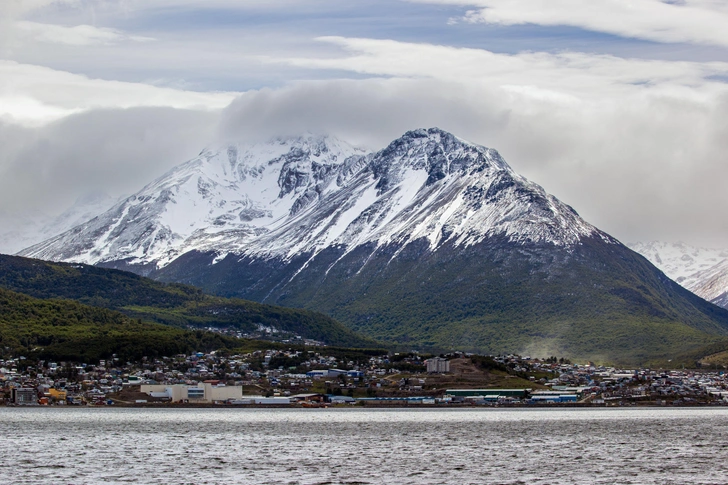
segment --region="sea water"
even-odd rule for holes
[[[222,484],[715,484],[728,484],[728,408],[567,409],[419,409],[192,409],[70,408],[0,408],[0,482],[18,484]]]

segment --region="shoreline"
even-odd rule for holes
[[[185,403],[176,404],[132,403],[118,403],[111,405],[5,405],[4,408],[41,409],[79,409],[83,408],[98,409],[206,409],[279,409],[315,411],[350,409],[366,410],[371,409],[414,410],[422,409],[453,410],[471,409],[486,410],[508,410],[549,409],[553,410],[562,409],[649,409],[710,408],[728,408],[728,403],[663,404],[648,403],[640,404],[616,405],[566,403],[556,404],[512,405],[477,405],[473,404],[453,405],[414,404],[410,405],[392,404],[342,405],[335,405],[316,407],[305,407],[298,405],[260,404],[244,404],[238,405],[206,403],[195,404]]]

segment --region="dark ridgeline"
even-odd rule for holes
[[[212,327],[229,328],[254,333],[260,324],[331,345],[358,347],[369,347],[378,345],[373,341],[360,336],[326,315],[310,311],[285,308],[237,299],[229,299],[207,295],[200,290],[186,285],[161,283],[129,272],[86,265],[48,262],[14,256],[0,255],[0,287],[32,297],[31,303],[40,303],[35,299],[73,300],[85,308],[93,307],[115,311],[98,314],[114,314],[119,322],[126,323],[128,319],[165,324],[163,328]],[[119,320],[122,315],[129,318]],[[159,325],[152,327],[159,330]]]

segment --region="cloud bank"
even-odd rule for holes
[[[0,119],[5,117],[7,121],[33,125],[41,124],[73,114],[93,109],[114,108],[126,108],[147,106],[168,107],[183,109],[215,110],[225,107],[237,95],[232,93],[202,93],[136,83],[102,80],[43,67],[0,60]]]
[[[0,122],[0,206],[2,212],[23,214],[35,211],[59,213],[72,204],[79,195],[98,192],[106,192],[116,196],[135,191],[173,166],[195,155],[214,137],[218,114],[209,112],[155,107],[156,108],[99,109],[70,116],[42,127],[32,128]]]
[[[710,62],[680,62],[562,50],[496,52],[483,46],[463,48],[445,43],[388,39],[373,27],[371,36],[359,38],[298,32],[283,39],[274,28],[236,29],[227,24],[202,26],[190,39],[175,29],[134,28],[136,22],[183,11],[188,22],[197,11],[207,23],[225,13],[271,19],[271,2],[168,0],[153,3],[130,0],[122,2],[38,0],[34,2],[0,1],[0,50],[15,50],[20,60],[0,59],[0,212],[18,213],[33,209],[58,213],[83,193],[105,191],[114,196],[135,191],[176,164],[195,156],[204,146],[231,141],[252,141],[308,131],[329,133],[376,150],[411,128],[438,126],[471,141],[498,149],[514,168],[576,208],[588,220],[622,240],[677,239],[700,244],[728,246],[728,224],[722,214],[728,201],[723,181],[728,175],[724,154],[728,152],[728,66],[718,55]],[[452,32],[495,25],[567,26],[657,42],[725,46],[725,5],[707,0],[678,2],[597,0],[588,3],[563,0],[420,0],[429,3],[462,7],[457,24],[442,26]],[[260,88],[239,92],[216,92],[209,88],[192,91],[183,74],[214,83],[222,77],[250,76]],[[317,0],[304,7],[314,19],[334,3],[327,0]],[[135,69],[150,75],[134,82],[118,80]],[[126,11],[126,22],[107,23]],[[299,3],[286,1],[285,6],[301,8]],[[54,11],[64,19],[54,23]],[[290,47],[302,38],[306,45]]]
[[[83,111],[38,128],[21,128],[9,122],[0,127],[3,145],[0,196],[3,207],[51,204],[59,200],[70,202],[83,190],[101,188],[114,195],[133,192],[170,167],[195,155],[207,144],[231,141],[256,141],[275,136],[310,131],[329,133],[375,150],[412,128],[438,126],[474,142],[498,149],[514,168],[576,208],[586,219],[623,240],[678,239],[704,244],[728,244],[728,227],[721,215],[728,198],[722,182],[728,174],[724,156],[728,149],[728,88],[713,78],[728,71],[727,64],[654,61],[570,53],[523,53],[509,56],[483,50],[366,39],[323,38],[342,49],[339,56],[323,58],[264,58],[262,62],[365,74],[371,78],[295,82],[283,88],[254,90],[244,93],[223,109],[195,109],[198,95],[146,86],[127,86],[130,98],[163,105],[118,109],[127,99],[112,87],[107,94],[117,96],[102,109],[93,107],[94,92],[103,100],[106,83],[71,76],[69,82],[91,83],[94,89],[47,103],[65,109],[86,105]],[[30,98],[44,100],[41,89]],[[227,100],[211,95],[221,106]]]
[[[704,100],[661,96],[635,96],[618,103],[613,100],[570,102],[497,88],[466,87],[453,81],[382,79],[362,81],[332,81],[305,83],[283,89],[246,93],[225,110],[221,127],[227,138],[263,138],[283,133],[293,134],[308,130],[331,133],[371,148],[380,148],[403,132],[418,127],[438,126],[471,141],[498,149],[514,168],[576,208],[589,221],[625,241],[661,238],[711,245],[728,244],[728,226],[721,215],[728,202],[723,182],[728,175],[724,154],[728,148],[728,95],[724,93]]]

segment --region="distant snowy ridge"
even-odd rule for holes
[[[698,248],[681,242],[673,243],[654,241],[645,243],[631,243],[626,246],[641,254],[673,280],[704,299],[728,308],[728,250],[720,249]]]
[[[728,308],[728,259],[727,259],[707,269],[700,272],[695,275],[695,281],[689,289],[705,299],[725,308]]]
[[[495,150],[469,143],[435,128],[410,131],[377,153],[367,153],[333,137],[310,135],[279,139],[255,145],[231,145],[203,152],[196,158],[182,164],[102,214],[55,237],[22,251],[21,255],[43,259],[94,264],[119,261],[158,270],[189,250],[212,251],[219,255],[236,254],[258,258],[288,260],[300,254],[316,254],[329,247],[353,249],[364,244],[405,246],[416,240],[426,240],[432,250],[444,244],[467,246],[501,235],[513,242],[534,242],[566,247],[578,244],[582,237],[598,236],[608,242],[617,242],[580,218],[574,210],[513,171]]]

